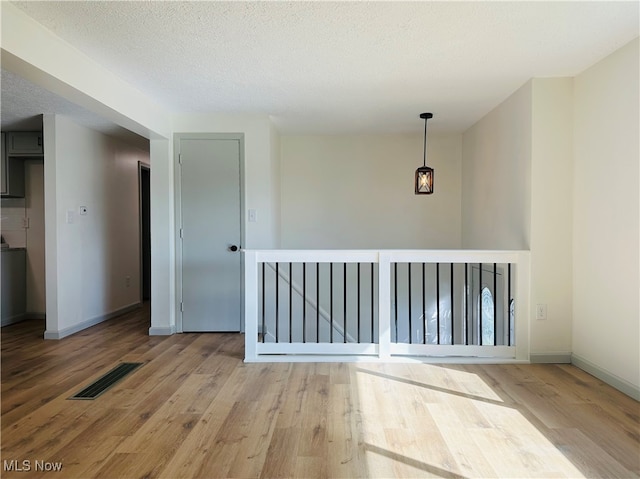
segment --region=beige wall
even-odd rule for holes
[[[463,134],[462,147],[462,247],[472,249],[529,249],[530,241],[531,138],[531,108],[532,84],[531,80]]]
[[[26,309],[28,317],[39,317],[44,316],[46,309],[45,272],[45,258],[44,179],[44,163],[41,159],[25,161],[25,214],[29,222],[29,226],[26,232],[27,264],[26,281]]]
[[[572,187],[573,161],[572,152],[573,78],[554,78],[550,79],[533,79],[532,84],[532,139],[531,162],[531,215],[530,238],[531,264],[531,324],[530,333],[532,353],[535,359],[535,354],[568,357],[571,351],[572,297]],[[546,305],[547,320],[536,320],[535,308],[538,303]]]
[[[435,169],[434,195],[420,196],[414,194],[413,183],[416,168],[422,165],[423,134],[387,135],[283,136],[281,140],[281,175],[282,247],[286,249],[307,248],[329,249],[402,248],[460,248],[460,186],[461,148],[460,134],[436,135],[429,133],[427,164]]]
[[[573,303],[574,314],[573,329],[573,350],[574,354],[636,388],[640,388],[639,269],[639,129],[639,41],[635,40],[577,76],[574,85],[574,156],[573,270],[574,274]]]
[[[571,352],[571,227],[572,122],[572,79],[536,79],[528,82],[480,121],[463,134],[463,152],[462,193],[463,213],[462,240],[464,248],[483,249],[527,249],[531,251],[531,263],[530,310],[527,315],[530,332],[530,350],[533,357],[540,355],[569,357]],[[536,304],[545,304],[547,308],[547,320],[534,320]]]
[[[45,150],[45,189],[47,277],[47,330],[44,337],[56,338],[67,335],[103,320],[109,314],[140,302],[140,290],[138,161],[149,163],[149,153],[77,124],[62,116],[45,115],[44,122]],[[79,215],[79,206],[86,206],[88,211],[86,216]]]

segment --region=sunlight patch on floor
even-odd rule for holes
[[[376,477],[516,477],[583,478],[582,474],[522,413],[510,398],[502,398],[477,375],[454,369],[432,365],[414,365],[408,374],[405,366],[403,375],[395,375],[393,364],[359,366],[356,370],[359,403],[355,406],[362,419],[363,440],[369,472]]]

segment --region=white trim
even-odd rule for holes
[[[390,346],[390,351],[392,355],[407,355],[418,356],[441,357],[456,357],[487,358],[516,359],[516,348],[507,346],[487,346],[465,345],[447,345],[425,344],[392,343]]]
[[[571,364],[599,379],[625,394],[638,401],[640,401],[640,387],[631,383],[586,359],[573,353],[571,356]]]
[[[0,327],[3,327],[18,323],[27,319],[28,319],[28,317],[24,312],[20,314],[9,317],[6,317],[2,319],[0,323]]]
[[[374,356],[352,355],[333,355],[325,354],[321,355],[307,354],[285,354],[277,355],[260,355],[253,360],[245,359],[246,363],[255,363],[310,362],[320,363],[325,362],[360,363],[408,363],[431,364],[528,364],[528,361],[522,361],[514,359],[492,358],[460,357],[422,357],[394,356],[384,359]]]
[[[530,353],[530,362],[533,364],[570,364],[572,356],[571,352],[552,352],[548,353]]]
[[[244,292],[245,338],[245,361],[251,362],[257,360],[258,317],[259,312],[258,307],[259,296],[258,289],[258,263],[256,258],[257,254],[253,251],[243,251],[244,263],[244,279],[245,283]]]
[[[278,343],[267,342],[263,343],[257,343],[257,350],[258,354],[286,354],[339,355],[378,355],[378,345],[370,343]]]
[[[64,329],[55,331],[46,330],[44,333],[44,339],[49,340],[59,340],[100,323],[121,315],[135,310],[141,308],[141,302],[137,302],[106,314],[100,315]]]
[[[149,336],[168,336],[172,335],[176,333],[176,329],[174,325],[170,325],[172,326],[164,327],[150,327],[149,330]]]
[[[313,262],[326,263],[330,262],[345,263],[355,263],[359,262],[368,263],[378,263],[379,251],[365,250],[250,250],[256,252],[256,258],[258,262]]]
[[[390,354],[391,332],[390,328],[391,322],[391,299],[390,294],[379,294],[383,291],[391,291],[391,285],[390,277],[391,271],[389,254],[384,252],[380,252],[379,256],[378,279],[378,327],[379,359],[386,360],[390,358]]]

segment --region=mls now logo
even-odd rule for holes
[[[3,460],[3,471],[8,472],[12,471],[17,472],[27,472],[33,470],[37,471],[54,472],[61,471],[63,466],[61,462],[50,462],[39,460],[32,461],[28,460]]]

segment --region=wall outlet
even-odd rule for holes
[[[546,320],[547,318],[547,305],[545,304],[537,304],[536,307],[536,319],[539,320]]]
[[[131,283],[131,277],[127,275],[125,278],[125,285],[128,289],[130,287]]]

